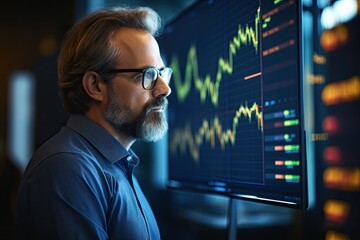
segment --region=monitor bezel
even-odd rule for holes
[[[213,194],[238,199],[272,205],[296,209],[305,210],[309,209],[308,180],[308,176],[306,152],[306,133],[304,123],[304,86],[303,63],[303,45],[302,22],[302,6],[301,1],[294,1],[296,5],[297,13],[296,17],[298,25],[297,29],[298,43],[297,48],[298,54],[297,63],[298,61],[299,97],[298,95],[299,103],[299,113],[300,143],[301,145],[299,154],[301,159],[301,175],[302,173],[301,188],[302,195],[301,198],[301,203],[297,203],[288,201],[282,201],[269,198],[265,198],[249,194],[235,194],[227,192],[222,192],[201,188],[189,187],[183,184],[169,180],[169,174],[167,177],[166,188],[170,190],[181,191],[186,191],[203,194]],[[195,9],[198,5],[204,2],[201,0],[197,0],[184,9],[174,17],[165,23],[165,28],[175,23],[180,19],[188,14]]]

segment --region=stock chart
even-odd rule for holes
[[[169,185],[175,187],[180,186],[241,196],[251,196],[288,203],[300,204],[303,200],[304,180],[304,165],[302,153],[301,88],[298,16],[298,5],[296,1],[275,0],[271,1],[229,1],[200,1],[166,26],[160,44],[165,61],[174,71],[170,86],[173,91],[169,98]]]

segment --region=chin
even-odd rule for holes
[[[165,135],[168,129],[168,124],[164,118],[162,118],[162,119],[155,122],[148,122],[144,123],[140,132],[142,134],[139,134],[141,140],[149,142],[155,142],[163,138]]]

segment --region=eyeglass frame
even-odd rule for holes
[[[153,67],[146,67],[148,68],[140,69],[130,69],[132,68],[126,69],[112,69],[107,73],[123,73],[138,72],[142,73],[142,86],[145,90],[149,90],[149,91],[153,90],[156,85],[157,81],[160,75],[162,78],[162,72],[167,69],[168,70],[170,70],[170,75],[169,79],[167,83],[170,81],[171,77],[171,76],[173,72],[172,68],[168,67],[160,68],[160,69]],[[144,73],[150,69],[154,69],[157,74],[157,77],[151,82],[154,82],[151,88],[146,88],[144,84],[145,79],[145,75]]]

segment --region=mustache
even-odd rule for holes
[[[167,98],[163,97],[161,98],[159,98],[152,102],[146,107],[146,111],[147,113],[154,109],[158,109],[159,108],[163,109],[167,108],[168,104],[168,102]]]

